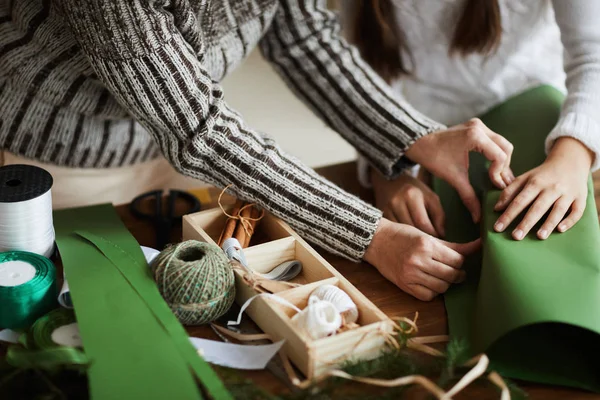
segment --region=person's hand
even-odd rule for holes
[[[465,272],[461,269],[465,256],[471,254],[480,247],[480,239],[466,244],[453,244],[435,238],[408,225],[395,223],[382,217],[372,241],[365,254],[364,259],[376,267],[383,276],[395,284],[404,291],[421,300],[429,301],[447,290],[452,283],[462,282],[466,276]]]
[[[571,228],[581,217],[586,206],[587,190],[587,182],[593,158],[593,153],[577,140],[564,136],[556,141],[545,162],[538,167],[516,178],[502,193],[495,207],[496,211],[505,210],[494,225],[494,229],[499,232],[503,232],[519,214],[531,205],[525,216],[512,233],[513,238],[517,240],[523,239],[542,217],[551,209],[553,209],[537,233],[538,239],[546,239],[558,225],[558,231],[564,232]],[[564,218],[569,209],[569,215]]]
[[[405,173],[393,180],[386,180],[376,169],[371,169],[371,180],[375,194],[376,206],[383,211],[383,216],[392,221],[411,225],[435,237],[443,237],[445,215],[439,197],[423,182]]]
[[[470,211],[474,221],[479,222],[481,212],[479,201],[469,181],[468,171],[469,163],[469,152],[474,151],[481,153],[492,163],[489,169],[490,177],[493,183],[503,189],[513,181],[514,177],[510,169],[510,161],[513,149],[513,145],[504,138],[488,129],[479,119],[473,119],[463,124],[442,131],[431,133],[417,140],[406,152],[406,156],[414,162],[419,163],[434,175],[446,181],[456,189],[466,207]]]

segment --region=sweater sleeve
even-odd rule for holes
[[[338,132],[356,148],[358,152],[387,177],[393,179],[407,164],[402,158],[404,153],[418,138],[444,127],[421,114],[395,95],[388,85],[360,58],[358,51],[343,38],[336,15],[325,8],[325,0],[282,0],[269,30],[261,42],[262,53],[272,64],[286,82],[304,102],[332,128]]]
[[[561,38],[564,48],[564,66],[567,77],[566,83],[567,89],[567,95],[559,121],[546,140],[546,151],[550,149],[556,139],[566,136],[576,138],[596,154],[592,170],[600,169],[600,25],[598,21],[600,14],[600,1],[594,0],[553,0],[555,16],[561,32]]]
[[[307,239],[333,252],[354,260],[360,260],[371,240],[381,215],[379,211],[327,181],[296,159],[284,153],[271,139],[252,130],[225,102],[222,87],[211,79],[202,62],[204,50],[195,50],[175,26],[175,21],[181,21],[189,27],[196,23],[194,14],[174,15],[176,11],[164,1],[132,0],[61,0],[62,12],[98,77],[116,98],[154,137],[166,158],[182,173],[222,187],[232,184],[232,192],[240,198],[254,202],[285,220]]]

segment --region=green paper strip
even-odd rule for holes
[[[467,339],[474,353],[488,352],[494,368],[505,376],[543,383],[571,386],[600,392],[600,358],[596,350],[600,345],[600,233],[591,179],[589,183],[586,209],[582,218],[572,229],[565,233],[554,233],[544,242],[535,237],[539,223],[523,241],[514,241],[510,236],[522,215],[503,233],[495,233],[493,225],[500,214],[492,210],[501,192],[490,185],[483,157],[473,154],[471,158],[470,180],[482,198],[483,223],[481,228],[473,224],[457,193],[444,182],[435,179],[434,188],[441,197],[447,220],[447,240],[463,242],[476,238],[481,233],[484,240],[482,254],[474,255],[466,260],[467,281],[450,289],[445,297],[451,337]],[[510,140],[515,147],[511,166],[516,176],[541,164],[545,160],[544,141],[558,119],[563,98],[562,94],[550,87],[539,87],[515,97],[480,117],[489,128]]]
[[[216,399],[231,398],[224,386],[210,366],[198,355],[197,351],[190,341],[186,331],[176,318],[165,301],[161,297],[154,281],[146,279],[140,280],[138,275],[128,266],[139,261],[135,259],[116,244],[104,238],[85,231],[75,232],[96,246],[106,257],[110,259],[132,286],[154,314],[156,318],[173,339],[181,355],[189,364],[196,376],[211,395]],[[148,269],[145,259],[140,268]],[[153,301],[158,296],[162,301]]]
[[[198,363],[204,363],[192,347],[187,358],[183,358],[181,343],[187,336],[174,316],[169,323],[179,325],[180,332],[171,335],[177,328],[166,329],[157,319],[151,307],[159,309],[166,307],[151,277],[138,243],[125,228],[111,205],[57,211],[54,216],[58,245],[66,274],[69,278],[70,288],[78,323],[86,354],[92,361],[89,373],[91,397],[96,400],[120,398],[129,399],[197,399],[202,397],[192,374],[189,358],[195,356]],[[117,266],[91,243],[73,232],[84,230],[99,237],[108,238],[132,258],[127,264]],[[154,286],[154,293],[143,299],[119,269],[126,269],[131,281],[151,292],[150,286]],[[210,393],[214,398],[225,399],[230,397],[223,387],[222,392]],[[210,375],[211,388],[222,386],[214,374]],[[204,384],[206,376],[199,376]]]

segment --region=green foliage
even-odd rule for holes
[[[402,346],[401,350],[392,349],[384,352],[378,358],[368,361],[347,361],[341,369],[354,376],[389,379],[416,374],[427,376],[440,386],[447,389],[469,370],[462,366],[468,359],[469,351],[464,341],[451,341],[446,348],[446,357],[433,357],[409,350]],[[402,398],[408,388],[379,388],[361,384],[334,377],[306,389],[278,395],[268,393],[253,382],[240,376],[236,370],[219,367],[214,367],[236,400],[329,400],[342,398],[346,400],[389,400]],[[88,399],[87,380],[84,371],[77,371],[67,368],[56,370],[42,370],[38,368],[16,368],[1,360],[0,365],[0,399],[47,400],[70,399]],[[513,400],[525,400],[528,396],[512,382],[507,381]],[[496,390],[495,386],[481,378],[481,383],[492,391]],[[398,338],[399,343],[405,343],[408,337],[401,334]]]

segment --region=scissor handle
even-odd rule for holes
[[[162,190],[156,190],[154,191],[146,192],[134,198],[134,199],[130,204],[130,212],[135,216],[139,218],[146,219],[156,220],[161,217],[162,213]],[[149,198],[155,198],[155,209],[154,214],[146,213],[141,210],[140,203]]]
[[[201,202],[193,195],[187,192],[178,190],[170,190],[169,196],[168,209],[168,215],[172,220],[177,221],[181,220],[182,216],[186,214],[190,214],[201,210]],[[185,200],[191,206],[184,214],[180,215],[175,215],[175,203],[178,198]]]

